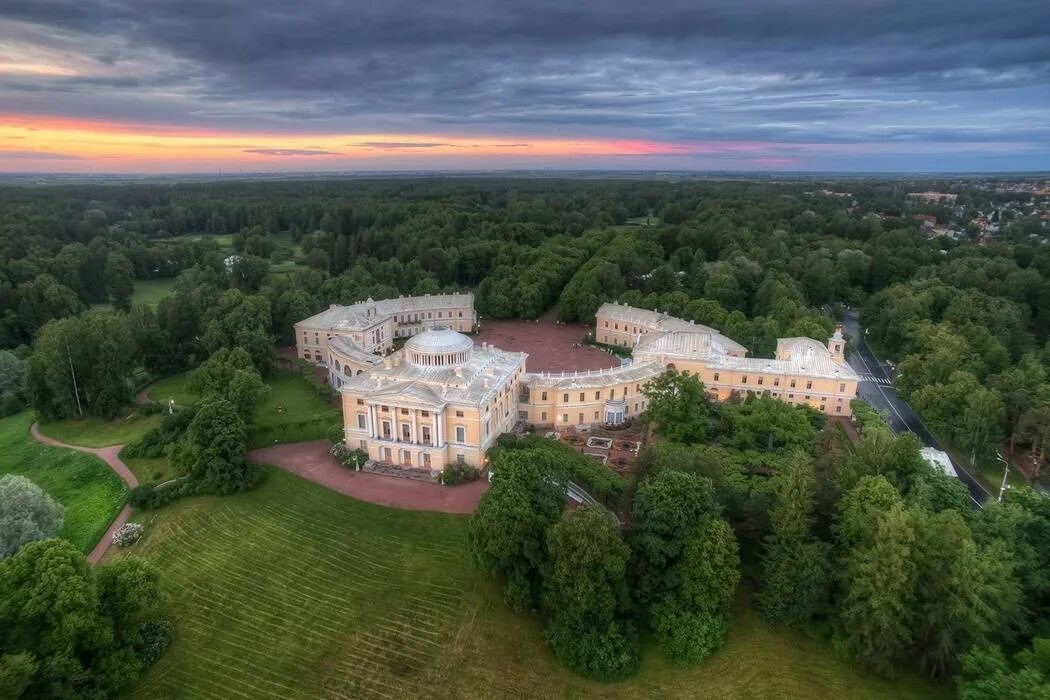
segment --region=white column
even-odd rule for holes
[[[419,443],[419,438],[417,430],[417,424],[416,409],[412,409],[410,414],[411,420],[412,429],[411,438],[413,443]]]
[[[377,417],[375,407],[374,405],[369,405],[368,410],[368,419],[369,437],[374,439],[378,434]]]
[[[442,411],[437,418],[437,431],[436,442],[438,447],[445,447],[444,432],[444,415]]]
[[[432,424],[431,441],[434,446],[440,447],[438,436],[438,422],[437,413],[435,412],[432,416]]]

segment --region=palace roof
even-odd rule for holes
[[[454,293],[430,295],[401,297],[376,301],[371,298],[348,306],[331,305],[328,309],[295,324],[298,327],[332,330],[364,330],[374,326],[397,314],[468,307],[473,308],[473,295],[469,293]]]

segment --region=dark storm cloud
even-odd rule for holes
[[[42,111],[95,118],[131,116],[148,121],[288,131],[513,135],[644,139],[662,141],[719,140],[840,143],[1034,140],[1047,148],[1050,117],[1050,2],[1043,0],[929,2],[854,0],[837,5],[821,0],[674,0],[646,5],[636,2],[406,1],[356,3],[337,0],[4,0],[0,5],[0,44],[22,37],[45,50],[80,52],[74,75],[45,77],[0,74],[0,101],[11,111]],[[378,141],[363,145],[394,151],[437,147],[427,143]]]

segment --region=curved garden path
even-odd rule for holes
[[[488,488],[488,482],[484,479],[460,486],[448,486],[370,473],[350,471],[340,465],[329,453],[330,443],[326,440],[282,444],[250,451],[247,456],[253,462],[274,465],[326,487],[357,499],[384,506],[413,510],[460,514],[473,513],[482,495]]]
[[[139,483],[136,477],[118,455],[124,445],[114,445],[98,448],[91,448],[64,443],[40,433],[36,421],[31,426],[30,431],[33,438],[38,442],[45,445],[70,449],[76,451],[94,455],[102,460],[131,488],[137,487]],[[127,521],[131,513],[131,506],[126,504],[98,543],[87,557],[87,561],[93,564],[99,561],[111,545],[113,533]]]

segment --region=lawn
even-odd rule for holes
[[[256,409],[255,422],[249,434],[251,446],[256,447],[282,442],[316,439],[323,438],[328,427],[341,421],[340,410],[314,392],[298,373],[285,370],[277,370],[264,381],[271,389]],[[190,406],[198,397],[185,388],[187,374],[180,374],[160,381],[150,387],[148,393],[150,399],[159,403],[164,403],[173,398],[177,405]]]
[[[135,475],[140,484],[159,483],[175,478],[176,474],[167,457],[151,458],[127,458],[122,456],[122,460]]]
[[[62,448],[46,447],[33,440],[28,432],[34,416],[30,411],[0,420],[0,475],[10,473],[21,474],[32,480],[65,507],[65,521],[61,535],[87,554],[93,548],[122,507],[126,492],[124,484],[103,461],[93,456]]]
[[[136,280],[134,284],[134,290],[132,298],[133,303],[151,306],[155,306],[164,298],[170,295],[174,292],[174,286],[175,280],[172,278],[159,278],[161,279],[141,280]]]
[[[139,438],[148,431],[158,426],[163,418],[161,414],[143,415],[133,410],[125,415],[109,421],[94,417],[79,419],[70,419],[49,423],[40,423],[39,428],[44,435],[68,444],[97,448],[118,444],[125,444]]]
[[[727,647],[703,665],[693,668],[671,668],[649,648],[640,674],[632,680],[611,686],[588,682],[554,664],[545,646],[537,618],[512,614],[501,602],[498,586],[470,568],[465,551],[468,519],[460,516],[394,510],[355,501],[281,471],[271,470],[261,488],[238,496],[187,499],[137,517],[147,525],[144,540],[129,550],[110,550],[109,559],[141,555],[159,568],[176,626],[174,646],[142,680],[132,695],[143,698],[204,697],[287,698],[342,697],[665,697],[898,698],[948,695],[947,689],[910,677],[894,683],[866,676],[849,663],[836,659],[825,645],[798,634],[771,629],[752,612],[746,591],[740,595]]]

